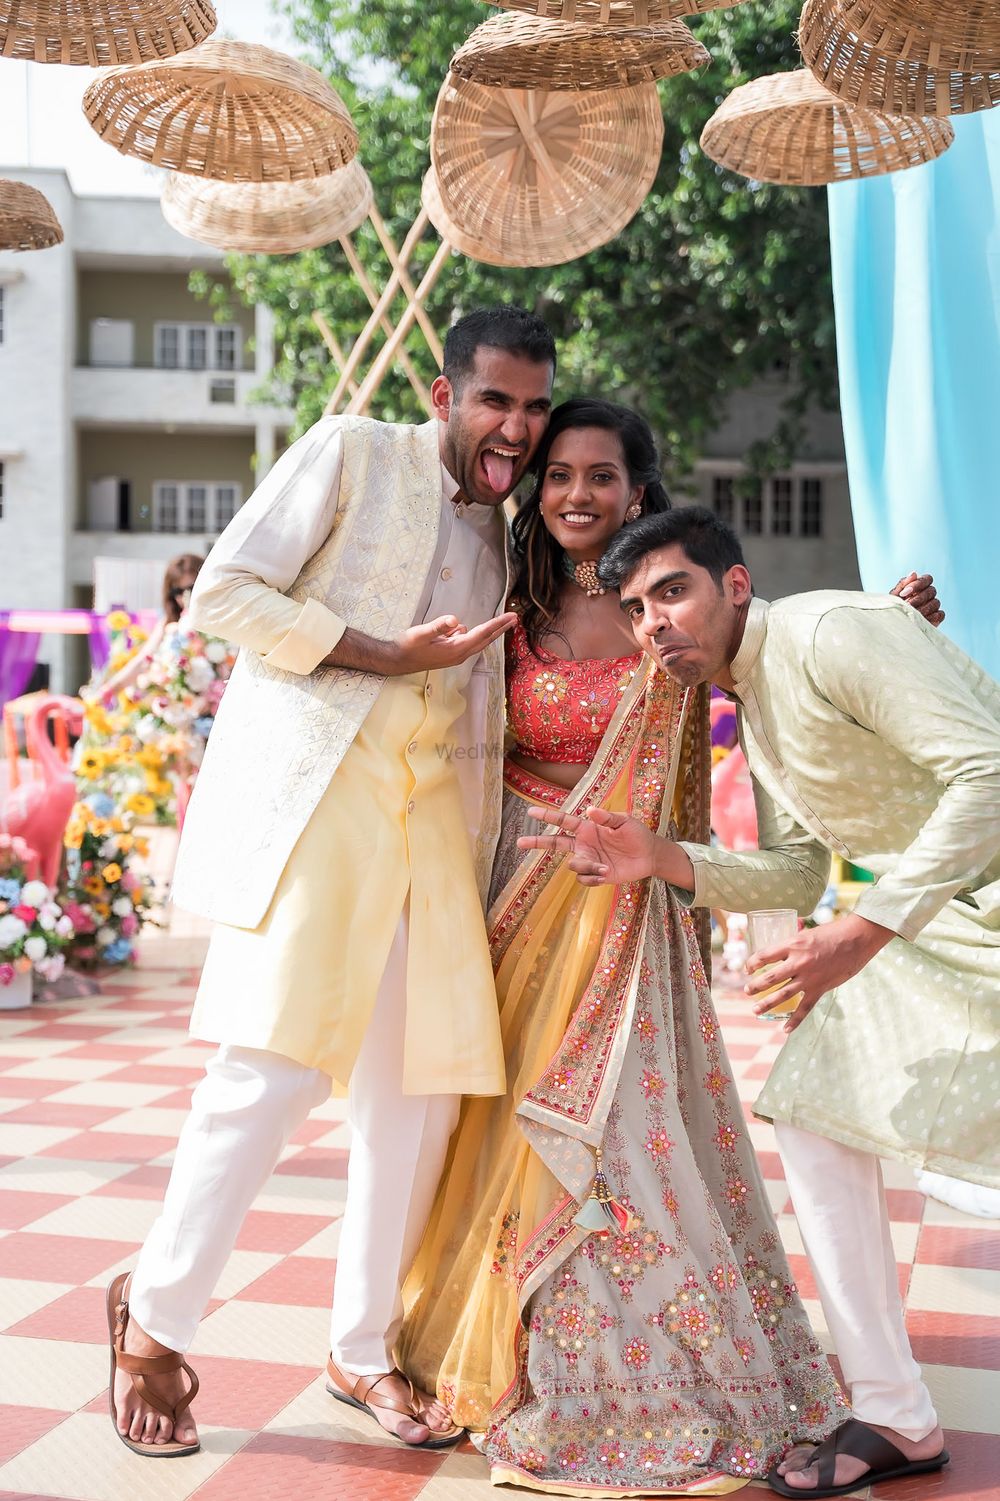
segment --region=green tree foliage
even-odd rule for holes
[[[456,312],[499,299],[525,303],[546,317],[561,343],[558,395],[592,391],[634,404],[649,417],[660,438],[667,473],[682,474],[719,418],[726,394],[778,369],[787,371],[784,414],[774,435],[763,434],[750,459],[760,468],[781,460],[794,442],[799,418],[809,402],[830,405],[837,393],[825,191],[753,185],[713,164],[697,146],[701,128],[727,92],[754,76],[793,68],[799,61],[794,39],[799,3],[752,1],[688,20],[713,57],[707,69],[660,84],[666,134],[659,176],[637,217],[614,241],[580,260],[550,269],[492,269],[456,255],[448,264],[430,301],[431,316],[442,330]],[[417,213],[433,104],[453,51],[489,12],[475,0],[451,0],[438,7],[416,0],[283,0],[304,55],[330,78],[352,110],[381,211],[399,244]],[[370,311],[337,244],[291,257],[233,257],[229,266],[241,297],[273,306],[278,326],[277,380],[295,396],[300,431],[319,415],[334,376],[310,314],[323,311],[343,345],[348,347]],[[417,417],[420,411],[404,378],[395,370],[378,395],[377,414],[389,419]],[[354,236],[359,253],[380,288],[389,272],[370,224]],[[435,369],[416,330],[407,347],[429,382]],[[438,242],[429,234],[418,248],[417,265],[426,266]]]

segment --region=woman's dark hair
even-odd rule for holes
[[[667,515],[645,517],[633,526],[622,530],[613,538],[599,565],[599,577],[605,586],[620,591],[649,553],[674,544],[680,546],[690,562],[708,571],[721,591],[723,576],[735,565],[746,565],[738,536],[713,512],[699,505],[674,509]]]
[[[201,556],[190,554],[182,554],[171,559],[166,566],[163,583],[163,607],[168,623],[177,623],[183,611],[178,597],[197,576],[204,562]]]
[[[561,434],[573,429],[599,428],[616,433],[621,443],[630,484],[645,486],[642,505],[644,515],[669,511],[671,503],[661,480],[656,443],[648,423],[633,410],[601,398],[575,398],[556,406],[532,464],[534,482],[531,492],[520,507],[512,525],[516,569],[511,598],[516,599],[530,647],[535,648],[558,616],[560,595],[564,582],[563,551],[544,525],[540,506],[542,487],[552,445]]]

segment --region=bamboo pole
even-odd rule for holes
[[[337,367],[339,376],[346,363],[346,356],[323,314],[315,310],[312,314],[312,319],[318,328]],[[357,382],[352,378],[349,383],[348,388],[352,396],[357,393],[358,387]]]
[[[406,267],[400,260],[400,255],[374,202],[369,209],[369,217],[393,270],[398,272],[403,291],[412,304],[415,300],[415,289]],[[424,309],[417,304],[417,320],[439,368],[443,366],[444,357],[442,345],[435,329]]]
[[[351,401],[347,409],[348,413],[357,414],[365,413],[400,345],[415,321],[418,307],[423,303],[433,287],[451,251],[451,247],[447,241],[442,241],[414,293],[414,297],[403,314],[392,336],[382,348],[364,380],[358,393]],[[420,218],[426,219],[426,214],[422,212]]]
[[[324,410],[326,415],[335,412],[350,380],[362,359],[380,319],[386,312],[401,285],[398,271],[394,270],[368,321],[354,344],[338,383]],[[408,264],[414,249],[429,222],[426,211],[422,208],[406,237],[400,252],[400,264]],[[400,340],[390,340],[394,344],[393,353]],[[407,325],[407,331],[412,324],[412,317]],[[353,408],[355,397],[348,410]]]
[[[362,264],[350,239],[345,236],[339,242],[355,276],[361,286],[373,310],[377,306],[379,297]],[[429,418],[433,414],[429,391],[413,364],[404,347],[399,349],[399,361],[413,390]],[[379,325],[388,338],[392,337],[394,330],[391,320],[386,314],[379,319]]]

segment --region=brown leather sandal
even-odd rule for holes
[[[429,1427],[421,1416],[413,1382],[397,1369],[372,1376],[363,1376],[356,1379],[340,1370],[330,1356],[328,1360],[326,1389],[334,1398],[368,1414],[377,1423],[383,1433],[408,1447],[435,1450],[453,1446],[463,1437],[465,1430],[453,1424],[448,1430],[429,1429],[430,1437],[419,1443],[410,1443],[378,1422],[376,1409],[395,1412],[425,1427]],[[389,1377],[398,1377],[407,1382],[411,1399],[407,1402],[375,1391],[377,1384]]]
[[[155,1357],[136,1356],[124,1351],[124,1339],[129,1317],[129,1309],[126,1288],[130,1273],[122,1273],[108,1285],[106,1302],[111,1353],[109,1402],[112,1421],[116,1434],[126,1446],[136,1454],[149,1457],[176,1457],[196,1453],[200,1448],[200,1441],[184,1443],[174,1439],[159,1444],[138,1442],[118,1429],[114,1400],[114,1379],[117,1368],[129,1374],[135,1389],[142,1400],[176,1424],[195,1398],[199,1388],[198,1377],[178,1351]],[[190,1390],[173,1407],[149,1388],[145,1377],[169,1374],[183,1369],[190,1383]]]

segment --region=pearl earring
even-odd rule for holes
[[[638,502],[633,502],[627,509],[625,513],[624,519],[626,523],[631,522],[639,518],[642,514],[642,505]]]

